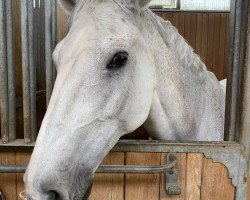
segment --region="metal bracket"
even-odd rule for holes
[[[0,190],[0,200],[4,200],[2,192]]]
[[[246,179],[247,175],[247,160],[241,154],[237,153],[219,153],[221,154],[210,152],[204,152],[205,157],[213,160],[213,162],[217,162],[222,164],[227,168],[229,175],[229,176],[232,180],[232,184],[236,189],[235,199],[240,200],[247,199],[246,195],[247,193],[247,183]]]
[[[168,195],[180,195],[181,193],[181,189],[178,185],[177,183],[178,179],[178,174],[177,165],[170,170],[171,171],[166,172],[165,176],[166,180],[166,191]],[[167,154],[166,162],[167,164],[173,162],[174,159],[176,159],[177,155],[172,153],[173,154]]]

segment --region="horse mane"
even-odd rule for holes
[[[202,73],[207,72],[206,66],[205,65],[197,54],[195,54],[193,49],[187,42],[179,33],[177,29],[172,25],[170,21],[166,21],[162,18],[156,15],[151,11],[147,8],[146,12],[155,26],[159,32],[162,38],[168,47],[178,59],[183,67],[188,67],[192,69],[195,72],[199,74],[204,74]]]

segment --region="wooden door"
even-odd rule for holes
[[[178,166],[179,174],[179,178],[178,183],[182,191],[181,195],[175,196],[168,196],[165,189],[165,178],[164,174],[148,174],[144,175],[128,174],[95,174],[93,189],[89,200],[171,200],[233,200],[234,198],[235,189],[232,185],[227,169],[223,164],[215,163],[210,159],[205,158],[203,154],[191,153],[182,153],[178,154],[179,162]],[[161,165],[165,163],[166,154],[162,153],[110,153],[104,160],[102,164],[109,165]],[[23,174],[0,174],[0,190],[3,193],[5,200],[12,200],[19,199],[18,194],[25,189],[22,179]],[[8,153],[0,152],[0,164],[27,164],[30,157],[30,153],[21,153],[15,152]]]

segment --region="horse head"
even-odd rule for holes
[[[73,0],[61,0],[61,4],[68,12],[72,12],[71,17],[71,22],[68,34],[57,46],[53,54],[53,59],[57,69],[57,76],[48,108],[40,129],[34,150],[24,178],[26,189],[27,197],[31,199],[63,199],[87,199],[94,173],[100,163],[121,136],[134,130],[144,123],[149,114],[154,88],[154,60],[150,48],[146,28],[143,22],[144,8],[148,2],[144,0],[86,0],[77,2]]]

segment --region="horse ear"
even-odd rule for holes
[[[75,5],[79,0],[58,0],[59,2],[59,3],[64,10],[69,14],[70,14],[73,9]]]

